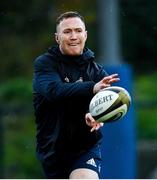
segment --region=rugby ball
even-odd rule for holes
[[[121,87],[116,86],[113,86],[105,88],[97,93],[91,100],[89,106],[89,111],[94,119],[99,122],[106,122],[115,121],[119,119],[125,115],[128,111],[130,106],[131,101],[131,97],[127,90]]]

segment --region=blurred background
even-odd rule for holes
[[[34,59],[39,55],[46,51],[47,48],[55,44],[54,38],[55,26],[55,18],[61,13],[65,11],[74,10],[79,12],[85,17],[88,33],[88,37],[87,46],[94,51],[98,62],[104,63],[99,47],[101,34],[99,27],[101,26],[100,15],[100,9],[102,1],[96,0],[88,0],[84,1],[78,0],[29,0],[25,1],[19,0],[6,0],[1,2],[0,9],[0,55],[1,59],[0,74],[0,178],[43,178],[41,168],[35,154],[35,127],[32,97],[32,87],[33,65]],[[135,129],[136,139],[137,160],[136,171],[136,178],[157,178],[157,158],[156,154],[157,150],[157,85],[156,81],[157,77],[157,53],[156,49],[157,35],[157,0],[146,0],[115,0],[118,4],[118,25],[120,53],[122,61],[131,66],[133,79],[132,96],[134,102],[135,124]],[[112,14],[112,6],[110,10]]]

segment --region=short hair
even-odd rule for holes
[[[69,12],[62,13],[56,20],[56,29],[57,27],[60,23],[62,21],[65,19],[76,17],[80,18],[85,25],[85,22],[84,17],[77,12],[75,11],[67,11]]]

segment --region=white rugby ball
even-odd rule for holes
[[[89,106],[89,111],[94,119],[99,122],[106,122],[115,121],[119,119],[125,115],[128,111],[129,107],[130,107],[131,99],[130,95],[127,90],[121,87],[116,86],[112,86],[104,89],[103,90],[98,92],[91,100]]]

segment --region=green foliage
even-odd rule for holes
[[[15,178],[21,178],[19,179],[26,178],[42,178],[43,176],[41,173],[41,168],[39,165],[39,163],[36,158],[35,151],[35,145],[36,147],[35,138],[35,130],[34,117],[30,114],[20,114],[13,112],[12,112],[3,118],[5,133],[5,144],[4,142],[5,148],[5,156],[4,160],[5,170],[5,178],[10,178],[8,179]]]
[[[157,83],[155,83],[157,78],[157,73],[151,73],[153,74],[148,74],[140,76],[137,77],[135,82],[136,84],[136,88],[138,91],[136,93],[136,98],[138,101],[142,101],[143,103],[149,101],[157,101],[157,95],[156,97],[157,87]]]
[[[12,79],[7,81],[0,85],[0,98],[1,102],[4,102],[9,104],[13,104],[14,106],[18,104],[23,104],[23,105],[27,104],[31,104],[29,103],[32,102],[32,84],[31,80],[30,80],[23,78],[15,78],[17,79]]]
[[[154,107],[151,106],[146,108],[139,107],[138,110],[137,114],[138,116],[138,137],[141,139],[157,139],[157,132],[156,134],[157,130],[157,105]]]
[[[157,98],[156,94],[157,90],[157,84],[155,83],[157,78],[157,74],[155,73],[151,73],[153,74],[149,74],[137,77],[135,81],[135,94],[136,106],[137,118],[138,122],[137,123],[138,137],[144,139],[157,139]]]
[[[15,178],[41,178],[43,177],[42,173],[41,168],[35,154],[36,142],[35,135],[36,137],[35,120],[32,103],[32,82],[30,79],[22,78],[18,78],[14,79],[11,79],[0,85],[0,103],[1,101],[0,107],[3,111],[3,116],[1,116],[1,125],[3,126],[4,148],[4,168],[5,170],[4,174],[5,178],[10,178],[8,179]]]

